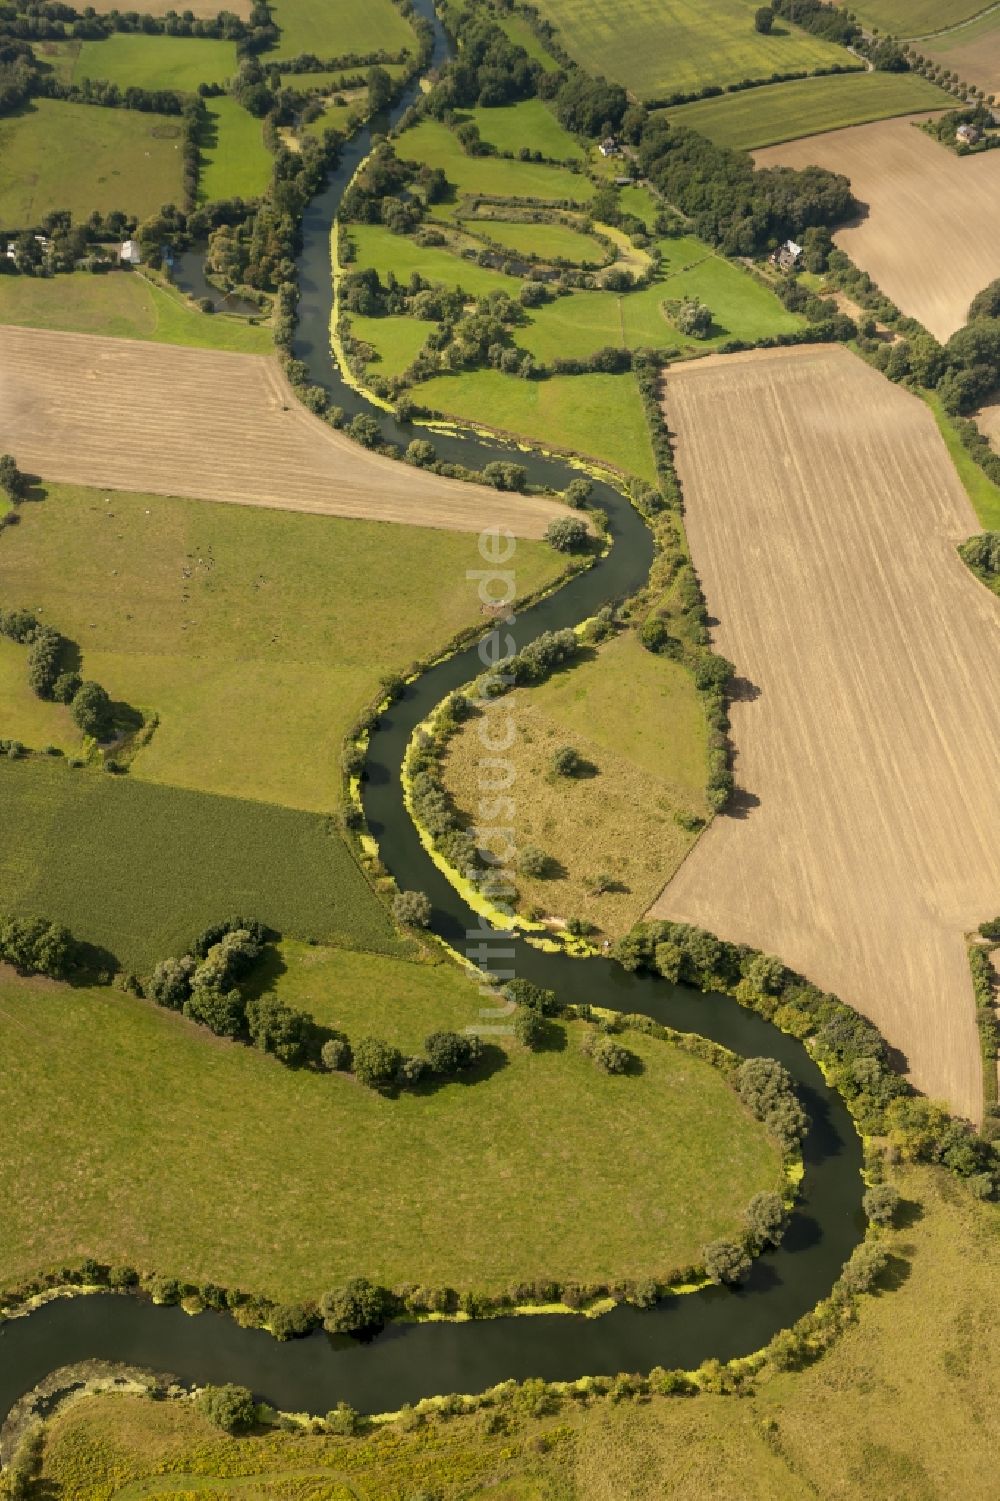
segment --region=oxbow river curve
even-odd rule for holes
[[[648,1311],[623,1305],[596,1319],[570,1315],[513,1316],[461,1323],[392,1324],[367,1343],[317,1333],[285,1344],[212,1311],[191,1318],[178,1307],[160,1307],[128,1295],[101,1294],[57,1299],[0,1326],[0,1413],[55,1369],[90,1359],[145,1366],[194,1384],[238,1382],[283,1410],[323,1412],[342,1400],[362,1412],[388,1412],[437,1393],[475,1393],[510,1378],[564,1380],[665,1367],[694,1368],[707,1358],[732,1359],[760,1348],[825,1297],[863,1232],[861,1146],[849,1114],[803,1046],[727,996],[696,992],[649,975],[628,973],[609,959],[544,952],[514,938],[505,964],[568,1001],[645,1014],[676,1029],[703,1034],[740,1054],[773,1056],[789,1068],[809,1117],[801,1193],[782,1245],[756,1259],[746,1284],[667,1297]],[[477,676],[481,663],[475,645],[437,664],[410,685],[371,733],[363,795],[365,813],[385,864],[402,888],[425,890],[433,904],[432,930],[459,951],[479,921],[427,855],[404,805],[399,769],[415,726],[450,692]],[[348,142],[336,171],[306,211],[299,268],[301,296],[295,354],[346,412],[373,411],[387,437],[405,445],[413,435],[346,385],[332,362],[329,333],[332,304],[330,230],[344,189],[370,148],[370,129]],[[612,548],[600,562],[521,615],[513,628],[518,647],[545,631],[571,626],[642,585],[654,558],[651,533],[625,498],[607,484],[595,485],[595,499],[607,511]],[[478,469],[498,456],[499,445],[458,433],[434,437],[440,457]],[[535,454],[518,454],[533,482],[561,490],[574,475],[566,466]],[[435,26],[435,64],[445,59],[450,43],[427,0],[416,1]],[[382,131],[397,120],[417,93],[415,84],[377,124]]]

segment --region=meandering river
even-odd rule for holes
[[[195,1317],[127,1295],[100,1294],[54,1300],[29,1315],[0,1324],[0,1413],[56,1368],[91,1358],[150,1367],[192,1383],[238,1381],[283,1410],[324,1412],[343,1399],[362,1412],[390,1411],[435,1393],[480,1391],[505,1379],[540,1376],[554,1381],[662,1366],[692,1368],[710,1356],[726,1360],[759,1348],[825,1296],[863,1231],[860,1142],[847,1111],[802,1046],[729,998],[674,986],[652,976],[628,974],[610,960],[546,953],[514,939],[512,963],[518,974],[555,990],[563,999],[648,1015],[677,1029],[701,1033],[744,1055],[766,1054],[783,1062],[795,1079],[810,1120],[801,1195],[782,1246],[758,1258],[745,1285],[668,1297],[649,1311],[622,1306],[595,1320],[576,1315],[536,1315],[460,1323],[393,1324],[366,1344],[318,1333],[286,1344],[210,1311]],[[474,646],[430,668],[383,717],[371,738],[362,800],[385,864],[403,889],[423,889],[433,902],[432,930],[459,950],[478,920],[426,854],[404,807],[399,771],[412,730],[449,692],[478,675],[481,664]],[[349,414],[371,409],[341,378],[330,355],[331,279],[329,235],[344,188],[370,148],[371,130],[364,129],[346,146],[337,169],[305,214],[299,271],[301,292],[295,354]],[[574,624],[643,584],[653,559],[652,535],[628,502],[608,485],[596,484],[594,497],[607,513],[613,547],[603,560],[521,615],[512,630],[520,647],[540,632]],[[440,456],[478,469],[504,451],[472,435],[434,435]],[[534,454],[520,454],[532,481],[561,489],[574,474],[567,466]],[[449,43],[427,0],[416,2],[435,25],[435,65],[447,55]],[[376,410],[385,435],[405,445],[414,433]],[[379,126],[383,130],[400,117],[417,93],[414,84]]]

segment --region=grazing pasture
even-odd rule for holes
[[[271,177],[272,159],[264,144],[262,121],[253,116],[231,97],[224,96],[206,101],[208,122],[202,134],[198,193],[201,202],[236,197],[250,198],[259,196],[266,188]]]
[[[766,79],[775,73],[835,66],[862,67],[845,49],[817,38],[784,21],[778,21],[768,37],[754,30],[754,0],[714,0],[710,6],[695,0],[677,0],[667,9],[656,0],[624,0],[611,7],[594,0],[539,0],[538,11],[557,28],[559,42],[583,69],[621,83],[643,100],[658,100],[677,93],[692,93],[711,85],[724,87],[747,78]]]
[[[404,48],[416,52],[416,38],[412,29],[392,0],[341,0],[334,6],[327,0],[275,0],[271,16],[281,32],[274,51],[278,57],[288,59],[308,52],[322,59],[358,54],[365,55],[382,51],[394,53]]]
[[[131,85],[148,89],[170,89],[185,93],[194,93],[200,83],[224,84],[237,70],[236,43],[221,40],[137,33],[116,32],[106,39],[83,42],[74,70],[73,81],[79,83],[86,79],[110,81],[124,88]]]
[[[637,475],[655,485],[656,474],[646,421],[638,391],[631,375],[592,374],[556,377],[540,381],[525,381],[488,368],[436,377],[414,388],[414,399],[437,411],[496,428],[544,447],[560,448],[605,462],[624,473]]]
[[[407,316],[386,315],[371,318],[353,312],[350,316],[350,328],[354,336],[369,343],[376,351],[378,372],[385,376],[400,374],[410,365],[425,343],[433,325]]]
[[[420,162],[442,170],[458,195],[479,194],[500,197],[523,197],[548,202],[586,203],[594,196],[595,186],[582,172],[573,172],[566,168],[495,157],[474,157],[466,154],[453,131],[433,120],[425,120],[403,133],[395,144],[400,160]],[[443,202],[432,205],[431,212],[434,217],[450,217],[454,211],[454,203]],[[504,113],[500,108],[488,112],[499,117]],[[518,127],[517,135],[521,145],[526,143]]]
[[[983,89],[987,94],[1000,93],[1000,11],[992,9],[978,19],[957,26],[952,30],[940,33],[916,44],[916,49],[946,69],[957,72],[961,80]]]
[[[124,968],[145,974],[160,957],[180,952],[205,925],[234,912],[251,913],[289,935],[386,952],[402,951],[388,916],[332,822],[323,816],[265,803],[218,796],[72,767],[60,759],[0,762],[0,793],[5,811],[0,836],[0,882],[5,910],[27,915],[46,915],[69,926],[76,937],[110,951]]]
[[[98,275],[82,271],[50,278],[0,276],[0,324],[51,329],[244,353],[267,354],[273,347],[269,327],[224,314],[203,314],[178,292],[152,283],[140,273],[119,270]]]
[[[353,1276],[496,1292],[533,1277],[590,1280],[664,1274],[697,1260],[706,1241],[736,1232],[751,1195],[781,1186],[778,1152],[715,1068],[667,1044],[637,1035],[627,1040],[645,1067],[630,1077],[603,1075],[581,1051],[584,1023],[565,1027],[564,1048],[530,1053],[512,1043],[488,1078],[387,1098],[344,1076],[289,1069],[254,1049],[220,1041],[176,1015],[119,992],[33,984],[0,977],[0,1011],[13,1058],[0,1080],[7,1149],[0,1163],[0,1270],[5,1280],[89,1255],[288,1299],[315,1297]],[[382,990],[381,1021],[390,995],[404,1012],[411,997],[406,968],[374,959],[362,984],[366,994]],[[477,1016],[479,993],[468,983],[464,1006],[454,975],[438,979],[439,1023]],[[331,1009],[359,983],[353,961],[341,975],[331,959],[323,987]],[[429,1003],[422,969],[412,996],[417,1010]],[[192,861],[214,857],[198,845]]]
[[[381,675],[405,670],[417,656],[432,656],[481,615],[477,587],[466,575],[481,562],[476,538],[461,534],[145,495],[50,486],[44,501],[24,507],[20,525],[3,533],[0,570],[3,603],[32,607],[80,647],[83,672],[104,684],[114,696],[159,717],[157,730],[132,763],[131,778],[324,812],[341,803],[341,743],[361,708],[376,695]],[[27,693],[25,649],[8,644],[0,666],[0,736],[15,736],[36,749],[50,741],[70,749],[75,740],[67,713]],[[549,583],[560,571],[558,556],[543,543],[521,543],[517,550],[518,587],[526,593]]]
[[[530,25],[520,17],[512,13],[498,12],[496,20],[511,41],[516,45],[523,47],[529,56],[540,63],[546,72],[557,71],[559,65],[554,57],[547,50]]]
[[[834,239],[904,312],[920,320],[939,340],[945,340],[964,323],[972,296],[1000,274],[1000,151],[959,158],[908,121],[901,119],[851,128],[755,152],[757,165],[822,166],[847,175],[866,212],[860,222],[837,230]]]
[[[0,119],[0,222],[8,229],[34,225],[50,211],[68,209],[76,219],[85,220],[94,209],[107,212],[117,209],[144,217],[168,202],[182,201],[182,128],[179,119],[148,113],[95,107],[39,98],[20,111]]]
[[[916,1086],[974,1121],[982,1111],[980,1050],[963,934],[996,908],[1000,805],[995,794],[1000,722],[1000,605],[965,568],[954,547],[977,528],[974,515],[927,406],[839,347],[813,348],[710,359],[671,370],[665,381],[664,409],[676,442],[689,542],[717,628],[714,642],[749,688],[731,706],[737,792],[733,816],[718,817],[652,908],[654,915],[693,922],[776,955],[871,1018],[901,1055]]]
[[[15,451],[24,465],[49,480],[332,515],[350,516],[475,532],[488,525],[507,525],[519,536],[541,537],[550,520],[563,512],[557,503],[537,497],[506,494],[414,469],[363,448],[304,409],[273,359],[36,330],[0,327],[0,451]]]
[[[707,733],[704,714],[690,673],[681,664],[647,652],[631,632],[605,643],[595,654],[535,687],[515,690],[507,699],[517,735],[507,755],[517,780],[512,835],[516,846],[535,845],[554,860],[551,873],[542,879],[516,874],[520,911],[536,906],[547,915],[584,918],[609,935],[619,935],[638,921],[662,887],[665,866],[679,866],[697,836],[679,823],[676,815],[710,816],[705,798]],[[480,784],[483,751],[475,719],[450,740],[443,780],[458,806],[473,823],[484,792]],[[558,747],[569,744],[593,768],[584,776],[568,778],[552,775],[551,758]],[[595,877],[609,875],[614,889],[594,890]]]
[[[693,102],[666,112],[671,123],[693,129],[719,145],[743,149],[756,148],[874,120],[931,109],[954,107],[955,100],[939,87],[913,73],[895,74],[877,71],[791,81]]]
[[[579,143],[559,122],[544,101],[538,98],[531,98],[509,106],[497,107],[477,107],[462,114],[458,121],[469,118],[477,125],[482,139],[500,151],[516,152],[526,147],[556,161],[581,160],[585,154]]]

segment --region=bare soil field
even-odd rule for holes
[[[981,1062],[963,933],[995,912],[1000,884],[1000,800],[996,797],[1000,724],[1000,603],[961,564],[954,545],[978,526],[928,408],[841,348],[818,347],[701,360],[668,372],[664,410],[675,433],[693,558],[703,581],[718,649],[733,661],[745,688],[731,710],[737,790],[732,812],[715,820],[651,909],[653,915],[696,923],[775,954],[874,1020],[901,1055],[916,1085],[974,1121],[981,1117]]]
[[[855,194],[868,210],[859,222],[836,231],[834,239],[904,312],[918,319],[942,342],[964,324],[972,297],[1000,273],[1000,151],[960,158],[905,118],[829,132],[753,153],[759,166],[816,164],[848,175]]]
[[[566,512],[558,503],[446,479],[369,452],[309,413],[297,399],[274,358],[185,348],[63,332],[0,326],[0,451],[12,451],[22,467],[48,480],[466,531],[502,525],[521,537],[540,538],[553,518]]]
[[[975,414],[975,420],[982,433],[986,436],[994,450],[1000,453],[1000,401],[996,401],[983,406]]]
[[[955,71],[962,80],[984,90],[987,94],[1000,92],[1000,10],[995,9],[977,18],[915,44],[915,48],[947,69]]]

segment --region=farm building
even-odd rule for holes
[[[600,142],[599,149],[602,156],[607,157],[617,156],[619,153],[619,147],[615,137],[609,136]]]
[[[130,239],[124,242],[120,248],[120,260],[125,263],[131,265],[137,265],[141,263],[141,254],[138,241]]]
[[[771,263],[783,270],[790,270],[795,267],[802,253],[802,246],[791,240],[787,240],[774,252],[770,258]]]
[[[980,137],[980,133],[978,127],[971,123],[963,123],[956,129],[956,139],[960,144],[969,145],[973,145],[977,143]]]

